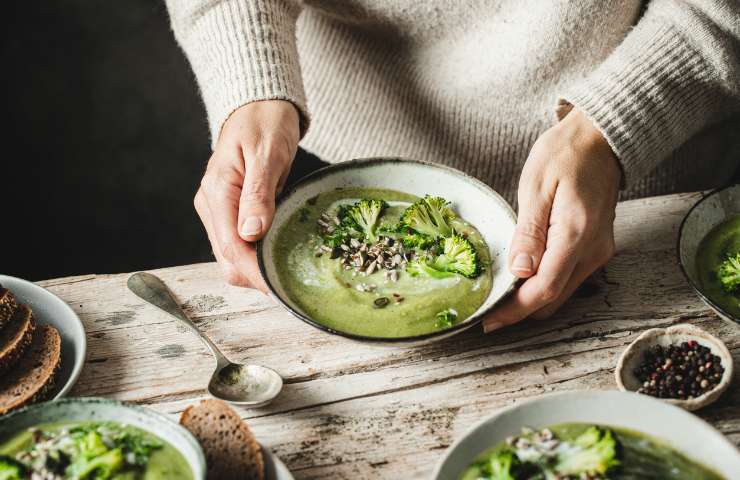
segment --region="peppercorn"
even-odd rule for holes
[[[718,356],[712,354],[709,348],[693,340],[680,343],[667,346],[655,345],[645,351],[641,363],[635,368],[634,373],[642,385],[637,392],[661,398],[686,399],[697,397],[715,388],[722,378],[724,371],[721,360]]]

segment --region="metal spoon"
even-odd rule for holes
[[[182,310],[163,281],[154,275],[144,272],[139,272],[130,276],[127,283],[129,289],[142,299],[166,312],[177,319],[197,334],[210,350],[216,359],[217,365],[208,385],[208,392],[213,396],[234,404],[252,407],[264,406],[274,399],[282,389],[283,381],[279,374],[270,368],[257,365],[247,365],[231,363],[211,340],[201,332]]]

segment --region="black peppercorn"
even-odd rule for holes
[[[642,361],[633,371],[634,375],[639,379],[642,385],[637,392],[661,398],[668,398],[685,399],[697,397],[713,389],[721,380],[724,369],[718,356],[711,353],[711,349],[692,340],[680,344],[666,346],[656,345],[645,351]]]

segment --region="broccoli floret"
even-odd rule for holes
[[[717,272],[720,281],[725,291],[730,293],[738,291],[740,288],[740,251],[733,256],[733,255],[728,256],[720,265]]]
[[[0,480],[20,480],[26,477],[27,473],[27,468],[23,464],[8,456],[0,455]]]
[[[489,457],[486,467],[484,471],[491,480],[516,480],[511,471],[515,458],[511,451],[505,450]]]
[[[436,269],[432,265],[431,266],[425,258],[416,258],[407,263],[406,270],[411,276],[427,276],[436,279],[441,279],[451,277],[455,273]]]
[[[454,217],[454,213],[449,209],[447,201],[440,197],[432,197],[428,195],[411,205],[405,210],[401,217],[401,222],[408,227],[417,232],[433,238],[446,237],[451,235],[455,232],[449,222]]]
[[[460,478],[463,480],[515,480],[518,478],[540,478],[532,476],[519,476],[514,471],[520,463],[512,451],[508,449],[503,449],[486,455],[465,471]]]
[[[480,267],[476,251],[470,242],[462,236],[454,235],[453,236],[443,239],[441,243],[443,253],[436,258],[432,265],[435,269],[443,271],[458,273],[469,278],[475,277],[480,272]]]
[[[342,244],[349,243],[350,237],[360,237],[359,227],[349,213],[353,206],[341,205],[338,210],[336,216],[339,221],[339,225],[331,225],[328,227],[320,228],[319,233],[320,233],[324,244],[332,248],[338,247]]]
[[[365,238],[371,242],[377,241],[376,229],[380,215],[387,206],[386,202],[382,200],[372,199],[362,199],[346,211],[347,214],[354,222],[358,226],[360,231],[364,234]]]
[[[404,247],[411,249],[415,249],[424,250],[430,247],[435,243],[434,239],[426,235],[419,233],[408,233],[401,238],[402,243]]]
[[[573,442],[573,448],[563,450],[558,456],[555,471],[562,475],[603,475],[610,468],[619,464],[616,453],[616,442],[610,430],[592,426],[576,438]]]
[[[451,308],[449,308],[436,313],[436,328],[442,329],[452,327],[456,323],[458,315],[457,311]]]
[[[65,474],[69,477],[82,480],[86,479],[105,480],[110,479],[113,475],[124,467],[124,457],[122,449],[116,448],[106,453],[89,459],[81,458],[76,461],[67,467]]]
[[[91,430],[79,440],[78,447],[80,454],[86,458],[92,458],[104,454],[108,449],[97,431]]]

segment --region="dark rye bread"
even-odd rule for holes
[[[202,447],[206,457],[207,475],[207,480],[264,480],[264,463],[260,446],[246,424],[235,411],[222,401],[214,399],[202,400],[199,404],[190,406],[181,414],[180,423],[194,435]]]
[[[0,378],[17,363],[32,342],[35,325],[31,309],[25,305],[20,305],[16,310],[11,320],[0,333]]]
[[[38,326],[33,336],[33,340],[30,346],[16,366],[0,380],[0,415],[28,404],[43,400],[53,388],[55,377],[59,369],[61,357],[61,338],[58,331],[53,327],[48,325]]]
[[[14,294],[9,290],[0,286],[0,332],[10,322],[17,308],[17,303]]]

